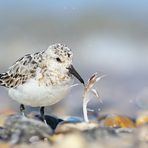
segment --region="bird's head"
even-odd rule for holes
[[[72,64],[73,54],[71,50],[72,49],[69,49],[66,45],[60,44],[54,44],[50,46],[49,46],[47,50],[45,52],[48,57],[50,65],[50,66],[55,67],[61,71],[64,70],[62,71],[66,71],[75,76],[80,82],[84,84],[84,82],[80,75],[77,72],[74,68]]]

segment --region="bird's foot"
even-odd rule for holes
[[[21,104],[20,107],[20,111],[21,115],[25,117],[25,108],[23,104]]]

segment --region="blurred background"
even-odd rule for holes
[[[105,74],[108,76],[99,81],[96,87],[104,104],[100,104],[95,98],[89,105],[89,108],[94,109],[96,112],[109,114],[113,112],[129,115],[134,117],[139,111],[148,110],[148,68],[147,70],[148,60],[148,1],[144,0],[123,0],[125,1],[113,0],[108,1],[100,0],[60,0],[62,1],[54,0],[15,0],[11,1],[7,0],[0,0],[0,72],[4,71],[16,61],[20,57],[26,54],[36,52],[45,49],[50,45],[54,43],[63,43],[70,47],[74,53],[74,65],[86,82],[93,73],[98,72],[99,76]],[[61,102],[47,109],[47,112],[61,117],[64,116],[82,116],[82,98],[83,86],[77,86],[71,90],[71,93]],[[0,90],[0,111],[1,113],[6,110],[19,110],[19,104],[16,102],[10,99],[5,89],[1,87]]]

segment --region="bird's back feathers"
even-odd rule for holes
[[[42,55],[39,51],[38,53],[32,54],[28,54],[23,57],[19,59],[9,68],[7,72],[0,74],[0,85],[8,88],[16,87],[21,84],[25,83],[28,79],[35,76],[37,67],[39,66],[39,64],[42,60]]]

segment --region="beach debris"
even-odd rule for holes
[[[87,105],[91,99],[95,97],[96,98],[102,103],[103,103],[101,99],[99,98],[99,94],[95,88],[95,84],[99,81],[104,77],[107,75],[98,76],[97,72],[96,74],[95,72],[90,78],[84,88],[83,97],[83,113],[85,122],[89,122],[88,116],[87,113]]]

